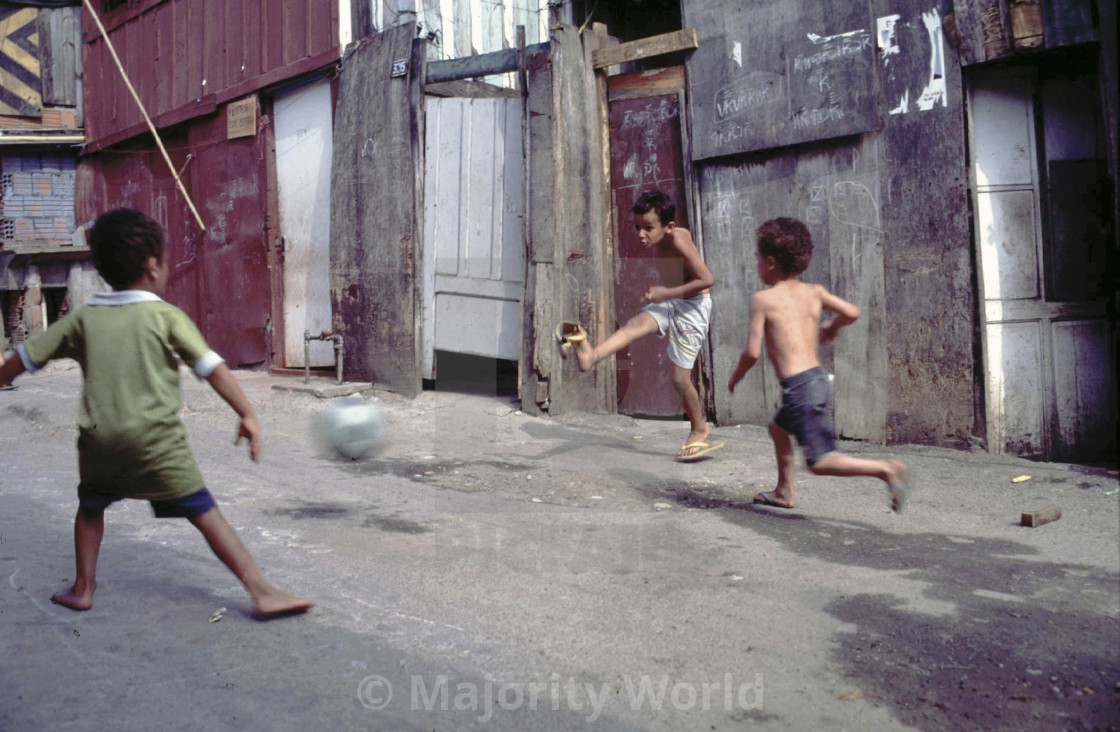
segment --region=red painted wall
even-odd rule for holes
[[[213,112],[222,104],[335,62],[340,57],[338,3],[334,0],[148,0],[132,7],[121,7],[103,15],[102,21],[133,85],[158,129]],[[91,15],[83,13],[83,43],[85,122],[88,149],[96,150],[126,139],[147,130],[142,114],[131,96]]]
[[[226,121],[224,111],[161,133],[167,150],[207,228],[201,232],[160,153],[149,135],[121,147],[85,156],[78,174],[78,222],[88,222],[104,211],[128,205],[154,216],[168,232],[166,258],[171,272],[166,299],[188,312],[210,344],[233,367],[266,363],[269,358],[268,326],[270,317],[266,219],[268,188],[264,161],[266,135],[226,140]]]

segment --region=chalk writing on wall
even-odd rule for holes
[[[687,60],[692,93],[693,153],[696,160],[858,134],[879,128],[875,91],[875,39],[867,6],[840,0],[828,0],[794,7],[780,0],[758,0],[749,9],[720,7],[707,3],[685,7],[686,21],[698,29],[701,45]]]

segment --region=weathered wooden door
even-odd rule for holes
[[[641,193],[650,189],[658,189],[673,199],[677,206],[675,220],[677,226],[690,228],[685,182],[681,116],[681,92],[655,85],[652,91],[643,89],[643,73],[611,78],[610,135],[611,182],[616,245],[615,290],[616,325],[621,326],[640,311],[644,294],[650,286],[660,283],[652,251],[643,250],[633,225],[632,206]],[[618,407],[620,413],[668,416],[683,414],[682,402],[671,381],[671,364],[666,353],[667,341],[654,335],[638,340],[616,355]]]
[[[277,192],[280,234],[283,238],[283,307],[284,327],[283,362],[286,367],[300,368],[304,366],[304,331],[317,335],[331,326],[330,280],[330,187],[332,144],[332,107],[329,80],[277,95],[273,104],[275,137]],[[311,367],[334,366],[333,344],[319,340],[310,342]]]
[[[523,288],[524,239],[522,225],[524,214],[521,102],[520,98],[428,98],[426,102],[425,207],[422,273],[422,372],[427,379],[436,377],[435,350],[517,361],[521,336],[521,300]]]
[[[1107,228],[1103,140],[1094,101],[1098,97],[1095,76],[1072,73],[1051,74],[1033,69],[980,70],[972,76],[970,87],[971,144],[985,372],[987,432],[990,451],[1045,459],[1103,460],[1116,456],[1115,354],[1111,354],[1105,304],[1108,287],[1104,266]]]

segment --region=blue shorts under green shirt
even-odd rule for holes
[[[192,518],[202,515],[217,505],[206,487],[186,496],[167,500],[151,500],[150,504],[155,518]],[[123,499],[123,496],[108,493],[104,493],[80,483],[78,487],[79,504],[82,509],[93,512],[101,512],[113,503]]]

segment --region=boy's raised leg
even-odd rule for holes
[[[592,347],[586,339],[576,344],[575,350],[580,371],[588,371],[596,364],[625,347],[635,340],[644,336],[658,331],[657,321],[648,312],[641,312],[626,323],[623,327],[616,331],[597,347]],[[581,326],[580,332],[584,332]]]
[[[900,512],[906,495],[906,480],[907,466],[899,461],[889,460],[873,460],[855,457],[833,452],[822,456],[810,469],[814,474],[846,477],[863,476],[878,478],[886,483],[891,499],[891,506],[894,511]]]
[[[76,576],[74,584],[67,590],[56,593],[51,597],[52,602],[79,611],[89,610],[92,606],[92,599],[96,586],[95,576],[100,546],[104,531],[104,510],[92,511],[79,507],[75,519],[74,531]]]
[[[243,584],[251,595],[255,612],[262,617],[274,617],[302,612],[312,607],[312,602],[285,593],[270,585],[264,578],[247,549],[216,506],[203,513],[188,520],[203,534],[212,550]]]

